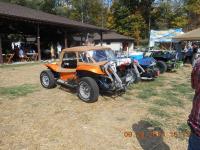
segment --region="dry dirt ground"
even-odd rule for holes
[[[187,149],[187,142],[188,138],[186,132],[188,129],[186,123],[187,118],[191,108],[191,104],[192,92],[190,88],[190,78],[191,66],[186,66],[173,73],[165,73],[159,78],[152,82],[143,82],[132,86],[126,94],[121,96],[101,96],[97,102],[89,104],[83,102],[78,99],[75,93],[70,92],[59,87],[49,90],[45,89],[40,86],[39,77],[40,71],[46,68],[39,64],[28,64],[30,65],[0,67],[0,149],[5,150],[11,149],[12,150],[52,150],[74,150],[119,150],[168,150]],[[21,90],[25,90],[26,92],[18,93]],[[13,90],[9,91],[10,87]]]

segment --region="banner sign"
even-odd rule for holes
[[[155,30],[151,30],[150,35],[149,47],[153,47],[157,41],[159,43],[166,42],[173,42],[172,38],[176,36],[184,33],[182,30],[182,28],[178,29],[172,29],[159,31]]]

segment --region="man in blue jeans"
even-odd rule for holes
[[[195,90],[195,94],[193,100],[193,104],[191,112],[189,116],[188,123],[191,129],[191,134],[189,138],[188,150],[200,150],[200,59],[198,59],[195,64],[192,71],[191,78],[191,85],[194,90]]]

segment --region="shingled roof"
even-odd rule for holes
[[[103,34],[103,40],[126,40],[133,41],[134,39],[130,37],[119,34],[115,32],[111,32]],[[100,35],[99,34],[95,34],[94,39],[95,41],[99,41],[100,39]]]
[[[29,21],[33,21],[39,23],[44,23],[49,24],[60,25],[66,27],[76,27],[90,30],[99,32],[100,31],[107,31],[107,29],[100,28],[93,25],[87,24],[72,20],[68,19],[64,17],[59,16],[47,13],[37,10],[36,10],[22,6],[19,5],[2,2],[0,2],[0,16],[3,17],[18,19],[26,20]]]

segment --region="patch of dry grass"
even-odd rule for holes
[[[142,149],[137,138],[133,136],[129,138],[124,137],[124,132],[132,129],[132,125],[143,121],[149,124],[153,127],[160,127],[164,132],[176,130],[180,132],[188,131],[186,121],[191,109],[191,99],[193,92],[190,88],[190,78],[191,67],[181,68],[175,73],[167,73],[163,74],[153,82],[141,82],[137,84],[133,84],[126,93],[121,96],[115,96],[114,98],[110,96],[100,96],[98,101],[89,105],[80,101],[74,93],[57,88],[49,90],[40,87],[39,82],[39,73],[46,68],[40,65],[26,65],[19,67],[0,68],[1,75],[0,78],[0,85],[6,85],[1,88],[0,98],[9,99],[7,96],[13,97],[17,100],[12,101],[8,100],[0,100],[0,118],[1,122],[0,127],[0,149],[100,149]],[[186,149],[187,145],[186,136],[182,139],[174,139],[174,137],[163,137],[164,142],[172,149]]]

